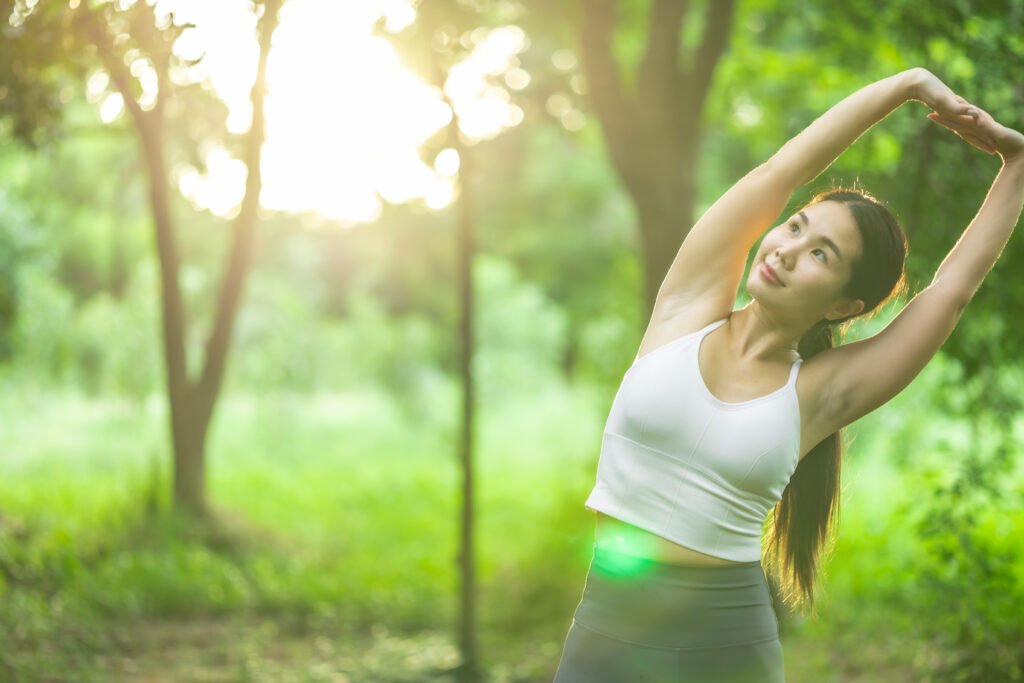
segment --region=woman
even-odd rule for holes
[[[1024,137],[958,96],[927,70],[915,68],[868,85],[842,100],[724,194],[699,220],[685,239],[661,287],[635,362],[624,377],[606,424],[595,487],[585,505],[598,513],[594,557],[555,678],[556,683],[674,681],[771,683],[784,680],[776,617],[762,566],[761,531],[768,512],[774,507],[764,559],[791,605],[811,605],[818,557],[838,505],[840,429],[894,397],[919,373],[944,342],[1010,236],[1024,204]],[[740,310],[732,310],[748,251],[788,203],[792,192],[818,175],[862,133],[909,99],[931,107],[930,118],[985,152],[1000,155],[1003,164],[979,212],[937,270],[931,284],[913,298],[884,330],[869,338],[832,349],[832,329],[876,308],[902,284],[906,241],[890,211],[868,194],[854,191],[826,192],[767,232],[756,251],[746,284],[753,301]]]

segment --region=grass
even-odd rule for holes
[[[5,423],[0,445],[10,456],[0,463],[0,504],[5,562],[17,575],[0,587],[7,622],[23,654],[8,654],[8,661],[44,681],[53,673],[34,662],[57,640],[69,645],[65,667],[79,672],[88,652],[132,648],[130,637],[71,638],[61,630],[67,625],[131,621],[158,624],[170,620],[230,622],[245,614],[257,619],[315,616],[336,633],[359,634],[364,641],[381,624],[410,634],[431,629],[449,633],[454,617],[457,491],[453,425],[440,422],[408,424],[408,416],[384,395],[365,390],[352,395],[225,397],[210,437],[209,485],[217,522],[212,528],[163,512],[167,483],[163,412],[114,400],[89,400],[75,395],[3,396],[4,414],[22,417]],[[486,415],[480,422],[478,550],[482,624],[503,630],[510,622],[525,630],[571,613],[577,575],[563,591],[567,564],[579,570],[585,539],[586,512],[571,511],[576,530],[549,521],[569,510],[566,495],[583,496],[595,443],[577,434],[598,417],[591,395],[563,389],[535,396],[529,406],[508,404],[503,415]],[[525,565],[546,562],[536,585],[521,581]],[[554,585],[561,600],[522,600]],[[70,617],[51,609],[54,598],[74,605],[77,613]],[[27,621],[32,612],[39,625],[27,631],[10,623]],[[537,425],[536,431],[521,430],[522,419]],[[538,649],[550,657],[551,645]]]
[[[209,438],[208,477],[215,522],[202,524],[167,512],[168,458],[162,402],[154,398],[139,405],[109,397],[86,399],[75,394],[0,394],[0,453],[0,606],[0,678],[23,681],[385,681],[446,680],[458,657],[454,644],[459,473],[455,462],[456,392],[441,386],[430,405],[410,407],[372,389],[325,395],[225,395]],[[478,419],[478,559],[480,590],[480,640],[490,681],[550,681],[589,561],[593,518],[581,505],[591,487],[602,422],[612,396],[607,391],[552,385],[489,407]],[[901,438],[923,433],[916,409],[929,388],[925,381],[861,424],[844,472],[844,506],[838,547],[826,566],[819,619],[794,622],[783,638],[789,681],[902,680],[928,665],[907,661],[931,657],[901,596],[913,593],[913,562],[924,552],[911,530],[894,518],[913,478],[889,461]]]

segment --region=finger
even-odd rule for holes
[[[979,116],[979,109],[969,103],[962,103],[953,109],[951,113],[957,116],[965,117],[977,120]]]
[[[968,142],[979,149],[989,154],[994,154],[996,150],[993,146],[981,139],[968,133],[960,133],[960,136]]]
[[[987,148],[995,148],[990,138],[979,130],[976,125],[944,117],[934,112],[928,115],[929,119],[942,125],[958,135],[967,139],[968,135],[971,139],[977,140]]]
[[[933,121],[953,130],[958,132],[960,131],[967,130],[968,123],[960,119],[953,119],[937,114],[931,115],[930,113],[929,118]]]
[[[977,127],[977,121],[973,116],[961,114],[953,117],[936,112],[933,112],[928,115],[932,120],[940,120],[949,124],[964,127],[966,126]]]
[[[990,142],[993,142],[990,134],[987,129],[989,125],[987,119],[983,128],[982,122],[974,120],[969,117],[956,119],[951,119],[934,112],[928,115],[930,119],[958,131],[966,131]]]
[[[977,118],[978,118],[979,123],[983,121],[988,122],[994,122],[994,118],[989,113],[982,109],[977,108],[978,114]]]
[[[980,126],[990,127],[994,125],[999,125],[991,114],[977,106],[973,106],[977,113],[975,116],[976,123]]]
[[[960,96],[954,96],[958,105],[956,109],[957,113],[975,116],[977,115],[977,108],[966,100],[966,99]]]
[[[980,111],[975,107],[968,105],[961,106],[953,110],[941,112],[939,115],[951,120],[954,119],[961,120],[968,123],[976,123],[980,118]]]
[[[993,154],[997,151],[992,144],[976,135],[944,120],[939,117],[933,117],[929,115],[930,118],[948,129],[962,139],[988,154]]]
[[[965,132],[958,132],[954,131],[959,137],[973,146],[991,155],[995,153],[995,148],[990,145],[976,136],[970,134]]]
[[[947,116],[962,116],[976,119],[979,115],[979,108],[972,104],[961,99],[963,98],[956,98],[956,102],[946,103],[934,108],[940,111]]]

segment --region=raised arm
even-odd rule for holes
[[[981,110],[975,120],[932,118],[982,148],[987,145],[1001,156],[1003,163],[980,209],[937,270],[930,285],[915,296],[887,327],[872,337],[825,352],[815,370],[830,378],[831,396],[822,403],[830,406],[821,436],[829,434],[873,410],[896,395],[920,372],[949,336],[967,305],[1004,248],[1020,217],[1024,203],[1024,135],[997,123]],[[819,360],[816,356],[808,364]]]
[[[865,132],[906,101],[917,98],[943,116],[954,117],[963,115],[971,106],[925,69],[914,68],[867,85],[840,101],[784,145],[769,159],[742,178],[709,208],[687,235],[660,289],[655,306],[655,316],[670,317],[678,308],[691,305],[696,301],[712,310],[727,313],[732,308],[749,251],[758,238],[781,213],[795,190],[821,173],[850,145]]]

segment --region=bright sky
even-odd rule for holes
[[[373,221],[379,216],[383,202],[421,201],[437,210],[450,204],[459,161],[456,151],[446,148],[429,164],[421,160],[417,150],[429,136],[450,122],[452,113],[439,92],[405,71],[389,41],[371,35],[374,23],[383,16],[389,29],[397,30],[416,20],[413,0],[288,0],[283,6],[268,65],[267,138],[263,151],[263,206],[269,209],[317,212],[346,224]],[[183,81],[206,77],[229,108],[228,129],[236,134],[247,131],[251,114],[249,94],[257,57],[255,22],[247,0],[156,0],[158,15],[173,10],[178,21],[193,23],[174,46],[177,54],[191,60],[205,54],[194,72],[177,74]],[[531,79],[516,57],[528,46],[525,34],[516,26],[473,32],[474,51],[451,71],[445,90],[458,112],[462,131],[469,139],[484,140],[522,122],[523,111],[511,101],[511,91],[525,88]],[[210,171],[205,175],[192,168],[174,169],[179,187],[194,203],[226,217],[236,212],[244,189],[245,166],[219,147],[203,151]],[[112,95],[104,73],[90,78],[89,93],[100,102],[100,114],[107,122],[122,114],[123,103],[118,95]],[[150,65],[142,59],[131,67],[143,84],[142,104],[150,104],[156,88]]]

